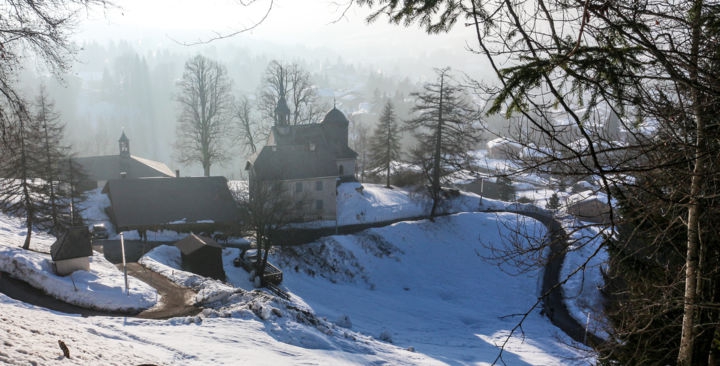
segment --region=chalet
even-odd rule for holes
[[[89,270],[89,259],[93,254],[91,243],[91,237],[88,228],[84,226],[77,226],[75,227],[70,227],[56,242],[51,245],[51,258],[53,262],[53,269],[58,275],[65,276],[77,270]]]
[[[191,234],[174,244],[181,251],[182,265],[183,269],[197,274],[202,276],[209,277],[224,281],[226,276],[223,268],[222,255],[222,247],[212,239],[191,233]]]
[[[335,108],[328,112],[320,123],[301,125],[289,125],[289,111],[284,97],[281,97],[276,110],[276,120],[266,144],[260,151],[249,160],[246,166],[250,179],[250,192],[253,192],[253,184],[263,184],[280,181],[290,200],[291,217],[296,221],[327,220],[336,220],[336,187],[343,181],[354,181],[357,153],[348,146],[348,131],[349,121],[341,111]]]
[[[608,224],[610,219],[610,214],[613,210],[612,206],[608,204],[607,194],[588,190],[574,194],[568,197],[565,207],[566,213],[576,216],[579,220],[583,221]]]
[[[232,230],[240,221],[238,207],[228,187],[226,177],[179,177],[177,178],[159,178],[117,179],[108,181],[102,191],[109,196],[111,205],[108,210],[109,217],[118,232],[132,230],[144,231],[149,230],[155,231],[164,229],[182,232],[207,232]]]
[[[104,187],[105,183],[110,180],[124,178],[131,178],[129,179],[152,177],[174,177],[176,174],[163,163],[130,155],[130,144],[129,140],[123,131],[118,141],[119,147],[119,154],[115,155],[80,157],[73,158],[73,162],[78,165],[85,176],[80,185],[80,189],[87,190]]]

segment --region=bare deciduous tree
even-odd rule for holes
[[[280,97],[284,96],[290,111],[290,123],[295,125],[319,122],[323,115],[317,103],[317,93],[310,79],[309,73],[296,63],[285,64],[274,60],[267,66],[261,87],[258,107],[266,120],[275,121],[275,111]]]
[[[211,166],[215,164],[221,164],[229,158],[228,149],[228,139],[231,126],[230,122],[232,107],[231,83],[225,67],[217,62],[201,55],[197,55],[186,62],[182,79],[178,83],[179,91],[177,97],[181,110],[176,131],[177,135],[175,146],[179,162],[184,164],[201,163],[205,177],[209,176]]]
[[[236,140],[242,143],[242,149],[249,155],[255,154],[258,149],[258,145],[267,139],[267,133],[268,129],[261,126],[261,121],[253,112],[253,108],[250,101],[245,95],[236,100],[233,110],[234,115],[236,135]]]
[[[291,220],[289,208],[292,204],[286,186],[280,181],[269,181],[251,180],[249,186],[249,193],[241,204],[244,214],[243,223],[254,238],[257,249],[256,275],[264,282],[264,272],[267,264],[269,253],[274,245],[273,234],[287,225]],[[267,284],[260,282],[263,286]]]

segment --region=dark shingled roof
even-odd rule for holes
[[[51,257],[53,261],[65,260],[69,259],[92,256],[93,254],[91,243],[91,237],[88,228],[84,226],[78,226],[74,227],[70,227],[68,231],[62,235],[56,242],[51,245]]]
[[[333,154],[328,153],[327,150],[319,148],[314,151],[301,147],[265,146],[255,158],[253,162],[255,175],[258,179],[265,180],[282,180],[303,179],[317,177],[328,177],[337,176],[338,172]]]
[[[108,194],[111,202],[111,217],[118,230],[137,229],[153,227],[167,227],[171,225],[190,224],[203,224],[232,225],[239,222],[239,214],[237,206],[224,177],[182,177],[180,178],[163,178],[121,179],[108,181],[103,191]]]
[[[338,176],[337,160],[344,159],[355,159],[358,154],[347,145],[347,129],[349,122],[343,113],[334,107],[319,124],[284,126],[273,126],[271,134],[270,143],[249,159],[246,169],[253,167],[255,177],[261,180],[288,180]]]
[[[347,125],[349,125],[349,121],[346,117],[341,111],[334,107],[333,109],[328,112],[321,123],[321,124],[336,123]]]
[[[121,172],[126,172],[126,178],[165,177],[172,177],[176,174],[163,163],[147,159],[140,158],[135,156],[123,157],[119,155],[109,155],[105,156],[77,157],[73,160],[80,165],[88,180],[97,181],[105,181],[121,178]]]

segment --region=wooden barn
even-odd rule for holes
[[[224,281],[226,276],[223,268],[222,255],[222,247],[216,242],[209,238],[196,235],[192,233],[190,235],[175,243],[175,246],[181,250],[182,269],[202,276],[209,277]]]
[[[230,232],[240,223],[239,209],[224,177],[182,177],[178,178],[160,178],[118,179],[108,181],[103,191],[109,198],[111,203],[108,214],[117,232],[130,230],[147,231],[172,230],[179,232],[188,232],[211,233],[215,231]]]

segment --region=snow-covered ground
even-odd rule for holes
[[[152,307],[156,302],[158,297],[155,289],[134,278],[129,278],[129,291],[125,292],[125,283],[123,274],[100,254],[96,253],[90,259],[90,271],[76,271],[68,276],[59,276],[53,273],[49,251],[55,238],[43,233],[34,233],[30,248],[34,251],[20,249],[24,241],[26,231],[21,221],[15,218],[0,215],[0,271],[10,273],[15,277],[19,278],[55,297],[69,303],[87,308],[129,312]]]
[[[502,360],[513,365],[585,364],[588,355],[569,345],[570,340],[536,310],[530,312],[520,329],[507,338],[519,320],[518,314],[527,313],[539,295],[541,268],[519,273],[508,265],[497,266],[486,261],[493,249],[506,244],[517,227],[537,238],[544,236],[545,228],[535,221],[512,214],[492,213],[460,213],[430,221],[404,222],[351,235],[327,237],[300,249],[275,252],[270,260],[286,272],[282,286],[290,293],[290,301],[253,288],[245,271],[231,266],[238,249],[224,249],[224,267],[229,280],[225,284],[180,271],[179,254],[173,247],[158,247],[143,259],[144,265],[200,292],[195,300],[206,308],[197,316],[164,320],[147,320],[117,317],[79,317],[57,313],[20,303],[0,294],[0,338],[5,342],[0,351],[0,363],[47,364],[59,361],[69,364],[432,364],[491,364],[507,339]],[[339,207],[341,220],[350,223],[379,221],[421,215],[426,204],[408,192],[367,185],[360,194],[352,185],[341,185]],[[25,254],[13,248],[21,245],[22,227],[13,219],[0,215],[0,262],[15,262]],[[90,271],[78,278],[93,278],[117,292],[123,288],[116,280],[121,272],[97,264],[105,260],[94,256]],[[478,196],[462,195],[454,201],[450,211],[474,211],[480,207]],[[60,290],[67,299],[89,297],[95,290],[89,286]],[[46,254],[32,253],[43,258],[27,260],[39,275],[50,276]],[[34,235],[33,248],[48,247],[53,238]],[[56,341],[64,340],[73,358],[64,359]],[[485,199],[482,206],[502,209],[506,204]],[[130,288],[154,298],[152,291],[139,291],[134,283]],[[40,281],[40,287],[54,287],[54,282]],[[102,292],[93,296],[106,298]]]

